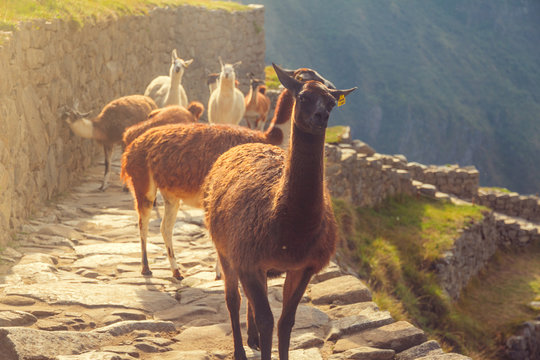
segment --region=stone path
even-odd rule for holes
[[[102,177],[103,165],[95,165],[83,183],[24,226],[15,247],[6,249],[1,256],[4,264],[0,279],[0,359],[111,360],[136,359],[184,360],[232,359],[232,335],[221,281],[214,281],[216,255],[203,224],[203,212],[197,209],[180,210],[174,230],[174,244],[178,263],[186,279],[179,282],[172,278],[157,220],[152,220],[148,248],[152,277],[143,277],[140,273],[140,248],[136,216],[131,195],[122,191],[119,179],[104,193],[97,190]],[[291,341],[290,360],[347,359],[469,359],[459,354],[443,353],[436,341],[428,341],[423,331],[404,321],[394,321],[386,311],[381,311],[371,300],[371,293],[362,282],[355,277],[343,273],[337,265],[333,264],[314,278],[298,309]],[[279,318],[283,278],[270,280],[269,296],[275,318]],[[246,347],[249,359],[259,359],[260,354]],[[243,301],[241,317],[245,341],[245,301]],[[274,335],[274,356],[277,360],[277,339]],[[115,172],[119,171],[117,158]]]

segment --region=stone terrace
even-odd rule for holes
[[[55,359],[59,360],[188,359],[232,359],[232,336],[221,281],[214,281],[215,252],[204,227],[202,210],[181,209],[174,231],[174,244],[178,262],[186,277],[181,283],[172,278],[159,230],[159,220],[152,220],[148,248],[153,277],[140,276],[140,249],[136,216],[130,194],[122,191],[118,180],[105,193],[97,191],[103,168],[101,163],[91,168],[86,180],[55,204],[41,210],[37,217],[24,226],[16,249],[8,248],[3,254],[4,266],[0,288],[0,352],[5,360],[26,359]],[[394,321],[388,312],[380,310],[372,300],[370,290],[357,277],[344,273],[336,264],[332,264],[314,279],[299,306],[291,341],[291,359],[468,359],[462,355],[443,352],[437,342],[428,340],[423,331],[404,321]],[[269,281],[269,298],[276,318],[280,315],[282,278]],[[261,358],[257,351],[247,350],[250,359]],[[245,300],[242,306],[242,324],[245,337]],[[277,358],[277,340],[274,339],[274,357]]]

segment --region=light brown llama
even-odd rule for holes
[[[249,73],[250,81],[250,88],[248,94],[245,98],[245,112],[244,117],[249,128],[260,130],[262,131],[266,122],[268,113],[270,109],[270,99],[265,95],[266,87],[263,80],[255,78],[253,73]]]
[[[130,126],[140,122],[146,120],[150,112],[157,108],[156,102],[149,97],[141,95],[131,95],[116,99],[107,104],[95,118],[91,119],[86,118],[90,113],[82,113],[75,109],[68,109],[62,115],[62,119],[66,121],[75,134],[84,138],[94,139],[103,145],[104,154],[105,170],[102,184],[99,189],[103,191],[108,187],[108,182],[110,175],[110,166],[114,144],[121,144],[123,148],[122,138],[124,130]]]
[[[203,124],[201,123],[168,125],[148,130],[132,142],[126,149],[122,158],[122,179],[131,189],[135,199],[135,207],[138,212],[142,254],[142,275],[151,275],[148,263],[146,249],[148,226],[152,206],[159,188],[165,202],[165,212],[161,225],[161,232],[166,245],[173,276],[179,279],[182,278],[177,266],[172,246],[172,232],[180,200],[192,206],[202,207],[201,186],[213,163],[221,154],[234,146],[250,142],[259,142],[288,147],[288,137],[284,137],[279,125],[288,124],[289,128],[292,105],[288,99],[292,97],[286,89],[280,96],[273,120],[265,133],[236,126]],[[304,68],[289,72],[305,79],[312,79],[326,83],[331,83],[312,70]]]
[[[203,104],[197,101],[193,101],[188,105],[187,109],[181,106],[175,105],[169,106],[152,111],[148,116],[147,120],[131,126],[124,131],[123,140],[125,146],[129,145],[133,140],[149,129],[155,127],[168,124],[181,123],[190,123],[197,122],[204,111],[204,107]]]
[[[303,83],[289,76],[274,64],[279,80],[293,95],[295,100],[290,149],[286,152],[277,147],[264,144],[247,144],[234,147],[219,157],[214,164],[203,185],[206,224],[217,250],[225,281],[225,296],[230,315],[234,340],[234,359],[245,360],[246,354],[243,346],[239,320],[240,296],[238,288],[238,280],[242,284],[248,303],[248,346],[261,349],[261,360],[270,360],[274,320],[267,297],[267,276],[286,272],[283,293],[283,308],[278,324],[278,347],[280,360],[287,360],[291,333],[297,307],[312,276],[326,266],[334,253],[338,236],[330,198],[324,180],[324,139],[330,112],[340,98],[342,102],[355,88],[347,90],[332,90],[313,80]]]

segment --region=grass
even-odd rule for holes
[[[512,192],[508,189],[501,187],[480,187],[479,190],[481,190],[491,192],[492,192],[511,193]]]
[[[265,67],[265,83],[268,89],[273,89],[277,90],[281,84],[275,72],[274,68],[270,65],[269,65]]]
[[[482,219],[485,208],[478,206],[459,206],[446,202],[440,202],[403,196],[389,200],[378,208],[355,208],[346,202],[334,199],[334,210],[342,233],[343,245],[339,253],[341,260],[354,267],[373,292],[374,301],[383,309],[388,310],[396,320],[406,320],[421,328],[432,338],[438,339],[445,349],[467,354],[478,360],[500,358],[503,341],[517,330],[518,325],[537,316],[539,311],[527,305],[540,297],[540,243],[521,251],[502,251],[495,256],[482,273],[469,283],[456,303],[452,303],[439,286],[433,269],[436,260],[451,248],[454,239],[460,235],[462,229]]]
[[[221,9],[229,11],[241,11],[249,8],[236,2],[224,1],[200,0],[90,0],[0,0],[0,30],[11,30],[15,29],[17,23],[21,21],[28,21],[36,19],[72,19],[82,24],[85,19],[101,19],[113,15],[126,15],[145,14],[150,10],[155,7],[188,5],[201,6],[213,9]]]
[[[325,141],[328,143],[335,144],[341,143],[345,134],[350,132],[350,128],[347,126],[331,126],[326,129],[326,137]]]

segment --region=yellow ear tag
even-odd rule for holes
[[[346,102],[345,95],[341,94],[338,100],[338,104],[337,102],[338,107],[339,107],[345,104]]]

